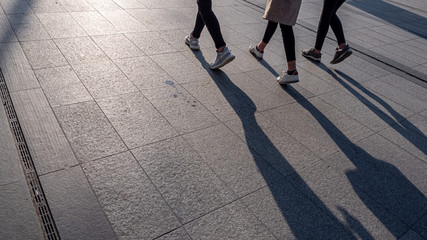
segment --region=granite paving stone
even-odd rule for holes
[[[376,65],[371,62],[368,62],[366,59],[362,58],[364,56],[359,56],[358,54],[354,53],[351,58],[346,59],[346,63],[359,69],[366,73],[367,73],[375,77],[379,77],[379,78],[387,76],[393,74],[387,69],[389,68],[384,68],[387,66],[381,65],[381,67]]]
[[[221,79],[215,81],[211,79],[206,79],[200,81],[183,84],[182,86],[199,101],[213,114],[221,121],[226,121],[238,118],[244,116],[249,116],[255,112],[255,108],[244,101],[242,101],[236,93],[229,89],[224,87],[221,83]]]
[[[415,231],[421,236],[425,238],[427,238],[427,215],[424,215],[413,227],[414,231]]]
[[[8,87],[9,91],[13,92],[14,91],[36,88],[40,87],[40,86],[28,61],[19,43],[0,43],[0,67],[2,71],[3,75]]]
[[[69,13],[36,13],[37,16],[43,25],[46,30],[52,38],[65,38],[76,37],[87,36],[86,32],[81,28],[77,22],[73,19]]]
[[[32,13],[30,6],[27,1],[18,1],[18,2],[14,0],[2,0],[0,3],[6,15],[24,13]]]
[[[142,33],[131,33],[125,34],[127,38],[128,38],[146,54],[149,55],[155,55],[159,54],[172,52],[176,52],[176,49],[174,48],[165,41],[161,39],[159,33],[155,32],[144,32]]]
[[[43,175],[40,180],[48,200],[51,211],[59,232],[62,239],[117,239],[117,238],[106,217],[102,207],[98,201],[82,170],[81,165],[68,169]]]
[[[261,114],[255,114],[255,116],[245,116],[238,120],[234,120],[225,122],[225,125],[231,129],[235,133],[251,148],[257,152],[260,156],[268,162],[278,171],[285,176],[293,173],[313,164],[318,158],[317,156],[282,130]]]
[[[217,55],[215,47],[204,48],[199,51],[194,51],[189,48],[181,39],[180,42],[180,46],[176,49],[181,49],[181,53],[189,59],[193,63],[201,68],[206,70],[209,75],[214,79],[223,76],[222,72],[229,75],[241,73],[243,72],[237,66],[234,61],[231,62],[225,66],[221,68],[221,72],[209,71],[209,64],[215,60]],[[229,47],[234,48],[234,45]]]
[[[289,104],[305,98],[311,98],[315,95],[304,88],[298,85],[294,85],[291,87],[280,87],[276,79],[276,78],[280,73],[275,68],[277,67],[267,66],[268,67],[261,70],[250,71],[246,73],[250,78],[256,81],[262,85],[274,94],[280,97],[283,105]],[[298,96],[293,94],[294,91],[299,92]]]
[[[140,146],[170,138],[178,134],[162,115],[157,111],[141,93],[137,92],[102,99],[97,101],[102,110],[105,114],[125,143],[130,149]]]
[[[156,11],[152,9],[147,9],[142,6],[134,6],[138,8],[130,9],[126,9],[126,7],[124,7],[133,17],[143,24],[151,31],[156,31],[167,30],[174,29],[170,26],[171,24],[164,15],[162,17],[160,14],[161,12]],[[141,5],[140,1],[137,3]],[[159,10],[162,11],[162,9]],[[119,0],[122,1],[124,0]]]
[[[191,240],[190,236],[187,233],[184,228],[178,228],[178,229],[159,238],[157,239],[160,240]]]
[[[185,225],[185,228],[193,239],[267,239],[275,239],[275,237],[269,233],[262,223],[253,215],[249,212],[241,202],[236,202],[207,215],[189,224]]]
[[[71,12],[70,14],[81,27],[87,32],[89,36],[104,35],[113,34],[117,33],[116,28],[104,17],[98,12],[96,11],[87,11],[85,12]]]
[[[200,38],[200,51],[192,51],[183,41],[193,30],[198,9],[196,1],[184,0],[0,0],[0,65],[23,131],[62,239],[405,239],[426,239],[427,190],[426,173],[427,97],[424,80],[427,73],[426,6],[424,0],[414,0],[405,2],[357,0],[346,1],[337,12],[353,54],[342,63],[330,64],[338,44],[331,28],[323,45],[322,63],[313,62],[300,55],[301,50],[313,47],[323,3],[317,0],[303,0],[297,23],[294,27],[296,59],[300,82],[282,86],[275,79],[287,66],[281,30],[277,28],[260,61],[247,52],[249,45],[255,45],[263,38],[267,23],[263,17],[266,0],[214,0],[213,9],[219,21],[224,39],[236,59],[219,70],[210,70],[208,65],[216,59],[216,48],[208,29],[204,28]],[[29,195],[18,154],[4,110],[0,107],[0,197],[2,225],[0,239],[42,239],[42,229]]]
[[[121,10],[121,6],[120,8],[113,0],[86,0],[86,2],[90,4],[95,10],[100,11],[106,11]]]
[[[427,75],[427,64],[422,64],[424,65],[420,65],[414,68],[414,70],[415,70]]]
[[[332,166],[344,172],[355,190],[366,194],[388,210],[409,226],[413,225],[418,219],[426,213],[427,206],[425,174],[427,165],[412,155],[394,145],[377,134],[357,144],[341,150],[344,152],[338,153],[325,160]]]
[[[140,1],[136,0],[114,0],[115,4],[116,4],[122,8],[125,9],[131,9],[146,8]]]
[[[71,105],[56,107],[54,110],[59,122],[67,137],[76,155],[77,159],[81,162],[85,162],[114,154],[120,152],[124,152],[127,148],[117,133],[113,128],[110,123],[96,103],[91,101]]]
[[[180,226],[180,223],[155,187],[133,157],[129,151],[85,164],[83,168],[86,175],[93,188],[96,195],[117,235],[121,239],[152,239],[160,236]]]
[[[21,160],[16,147],[14,137],[12,134],[9,123],[7,119],[6,113],[3,104],[0,107],[0,136],[2,136],[0,139],[0,152],[3,154],[0,154],[0,186],[2,186],[14,182],[16,182],[23,179],[23,173],[21,164]]]
[[[22,42],[21,45],[24,52],[29,62],[33,69],[50,68],[64,66],[68,65],[68,63],[56,45],[52,40],[44,40],[42,41],[36,41]]]
[[[421,100],[412,94],[409,94],[398,88],[391,85],[384,84],[379,82],[381,80],[373,80],[365,84],[366,88],[370,89],[395,102],[417,113],[422,111],[426,109],[427,107],[424,101]]]
[[[10,22],[9,24],[8,18],[4,15],[0,15],[0,31],[2,34],[0,38],[0,42],[14,42],[18,41],[16,36],[12,28]]]
[[[351,142],[356,142],[361,140],[372,134],[372,131],[367,128],[338,110],[327,104],[318,98],[314,98],[308,101],[303,101],[281,107],[274,110],[266,111],[265,116],[270,119],[297,140],[312,151],[321,158],[325,157],[339,150],[339,148]],[[280,124],[285,121],[288,124]],[[293,114],[288,114],[290,110]],[[310,125],[310,128],[305,127]]]
[[[427,140],[426,136],[418,134],[409,128],[403,127],[401,125],[397,124],[380,132],[379,134],[390,141],[404,149],[408,152],[422,160],[427,163],[427,144],[424,144]]]
[[[71,67],[68,66],[64,67],[52,68],[36,70],[35,73],[46,96],[51,106],[53,107],[71,104],[93,100],[91,96],[85,87],[75,73]]]
[[[220,179],[212,170],[182,138],[178,137],[132,150],[132,152],[141,165],[177,216],[184,223],[191,221],[227,204],[236,199],[236,195]]]
[[[427,118],[424,117],[418,114],[407,118],[402,122],[402,125],[406,127],[411,129],[418,134],[424,137],[427,136],[427,127],[426,122],[427,124]]]
[[[62,53],[70,64],[73,65],[96,61],[107,60],[108,58],[100,48],[95,44],[91,38],[87,37],[82,37],[80,38],[73,38],[55,39],[55,42],[59,48]]]
[[[155,62],[165,71],[171,76],[179,83],[181,84],[209,77],[209,73],[205,70],[198,66],[181,53],[177,52],[173,53],[168,53],[157,55],[153,55],[149,57]]]
[[[263,111],[275,108],[284,104],[281,97],[271,93],[270,91],[263,86],[257,82],[253,80],[246,74],[236,74],[234,75],[225,76],[225,78],[220,80],[220,83],[224,85],[224,87],[235,93],[240,100],[246,102],[250,107],[254,108],[258,111]]]
[[[62,130],[59,125],[55,116],[42,90],[38,88],[33,90],[20,91],[12,93],[12,97],[17,115],[19,120],[22,125],[22,130],[24,135],[35,166],[39,174],[43,174],[54,171],[70,167],[78,163]]]
[[[364,125],[375,132],[380,131],[390,126],[394,125],[398,123],[390,113],[386,113],[380,110],[372,104],[368,104],[362,101],[356,97],[348,94],[348,93],[339,90],[322,95],[318,97],[351,117]]]
[[[415,83],[408,81],[404,78],[398,75],[395,74],[391,75],[385,76],[379,79],[403,91],[424,101],[427,101],[427,89],[422,87],[419,85]]]
[[[146,55],[142,51],[127,38],[123,35],[108,35],[106,36],[97,36],[91,37],[94,41],[104,52],[110,59],[114,59],[127,58],[136,57]]]
[[[34,240],[43,239],[43,233],[29,192],[26,181],[23,179],[20,181],[6,185],[0,187],[0,202],[1,206],[8,206],[1,209],[0,214],[0,222],[1,226],[0,231],[2,238],[16,240],[23,239]]]
[[[230,130],[226,127],[222,125],[218,125],[207,129],[197,131],[183,136],[186,141],[192,146],[223,181],[240,197],[244,196],[282,178],[280,174],[257,153],[252,151],[245,143]],[[215,145],[215,148],[210,147]]]
[[[202,129],[219,124],[219,120],[211,113],[196,99],[192,96],[181,86],[168,82],[167,87],[152,89],[143,89],[142,92],[154,106],[168,121],[180,134]]]
[[[409,230],[408,232],[404,234],[401,238],[398,239],[400,240],[422,240],[426,239],[424,238],[412,230]]]
[[[32,10],[36,13],[53,13],[64,12],[66,11],[64,7],[57,1],[53,0],[27,0],[28,4],[30,5]]]
[[[100,12],[103,16],[115,26],[117,32],[120,33],[127,33],[140,32],[149,31],[148,27],[144,25],[136,19],[125,10],[120,9],[122,10],[118,10],[102,11]]]
[[[242,201],[247,207],[266,227],[277,239],[352,239],[350,234],[343,225],[334,221],[330,216],[315,205],[309,198],[285,181],[281,181],[269,186],[261,189],[243,198]]]
[[[149,89],[163,87],[167,86],[167,84],[176,83],[173,78],[169,75],[161,68],[150,58],[146,56],[139,57],[123,59],[119,59],[113,60],[114,62],[120,69],[129,79],[132,83],[140,89]]]
[[[76,71],[77,75],[88,90],[95,99],[98,99],[127,93],[136,92],[137,89],[132,83],[120,70],[113,62],[109,61],[98,61],[74,66],[74,70]]]
[[[185,46],[184,40],[185,42],[185,37],[189,35],[193,29],[189,28],[187,29],[180,29],[166,30],[158,31],[160,37],[170,45],[179,51],[185,51],[189,48]],[[203,48],[206,48],[205,42],[201,43],[200,41],[200,44],[202,44]],[[214,47],[213,43],[212,45],[211,43],[211,47]]]
[[[328,164],[322,161],[320,161],[300,173],[300,175],[293,175],[287,178],[294,186],[302,191],[307,196],[320,208],[330,216],[343,227],[357,236],[362,239],[395,239],[403,234],[409,227],[390,212],[381,204],[373,200],[369,195],[357,188],[354,184],[353,179],[348,179],[348,172],[336,172],[332,163]]]
[[[95,9],[85,0],[58,0],[58,1],[63,8],[67,10],[65,11],[72,12],[77,12],[92,11]]]
[[[18,40],[21,41],[42,40],[51,39],[51,37],[42,24],[39,19],[35,14],[15,14],[13,15],[8,15],[8,18]]]

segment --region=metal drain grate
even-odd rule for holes
[[[41,185],[29,151],[11,99],[3,74],[0,68],[0,91],[1,97],[11,129],[15,138],[15,142],[17,149],[20,153],[21,161],[27,183],[30,189],[30,193],[32,197],[33,203],[38,213],[39,219],[43,227],[42,228],[45,239],[52,240],[59,240],[60,238],[54,222]]]

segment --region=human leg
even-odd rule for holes
[[[288,69],[280,75],[277,79],[280,85],[281,84],[285,84],[297,82],[299,81],[298,72],[296,71],[296,67],[295,44],[295,39],[293,31],[293,27],[288,25],[280,24],[280,26],[282,33],[282,37],[286,55]]]

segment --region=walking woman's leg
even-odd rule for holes
[[[278,23],[270,21],[269,20],[263,37],[263,38],[257,46],[258,50],[262,53],[266,46],[268,44],[275,32],[278,25]]]
[[[198,13],[196,18],[196,22],[193,30],[191,34],[191,37],[194,38],[199,38],[202,31],[205,25],[205,24],[202,17],[198,11]]]
[[[283,41],[287,60],[288,68],[288,72],[291,72],[296,70],[296,65],[295,44],[295,39],[293,29],[293,27],[288,25],[280,24],[280,29],[281,27]]]
[[[324,0],[323,8],[317,32],[315,47],[315,51],[316,53],[320,53],[330,25],[331,19],[334,14],[334,12],[336,9],[337,4],[339,0]]]
[[[295,43],[295,39],[293,31],[293,27],[288,25],[280,24],[282,35],[286,56],[288,68],[286,72],[285,70],[277,79],[278,83],[282,85],[285,85],[290,83],[294,83],[299,81],[299,77],[296,68]]]
[[[197,1],[199,13],[202,19],[215,43],[215,45],[219,52],[222,52],[226,44],[221,33],[220,26],[218,21],[213,11],[212,10],[212,0],[199,0]]]
[[[344,48],[346,46],[346,42],[344,34],[343,29],[341,22],[336,13],[337,11],[345,1],[346,0],[339,0],[338,2],[331,18],[330,25],[335,35],[340,49]]]

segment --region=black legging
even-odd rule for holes
[[[226,44],[222,36],[219,23],[212,9],[212,0],[197,0],[198,8],[198,12],[194,29],[192,33],[192,37],[199,38],[202,31],[205,25],[214,41],[217,49],[221,47],[226,45]]]
[[[288,25],[280,24],[280,29],[281,27],[283,41],[287,60],[289,62],[296,60],[295,51],[295,40],[293,31],[293,27]],[[275,22],[269,21],[263,38],[262,41],[265,43],[269,43],[269,42],[273,35],[276,29],[279,24]]]
[[[336,13],[339,8],[346,0],[324,0],[323,8],[318,28],[315,46],[315,49],[321,50],[330,25],[336,37],[338,44],[346,43],[342,26],[341,22],[336,14]]]

